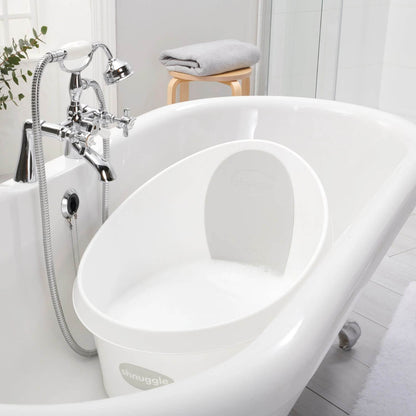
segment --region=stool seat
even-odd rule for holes
[[[174,78],[183,80],[194,81],[200,81],[223,82],[228,82],[236,80],[240,80],[246,78],[251,75],[252,69],[250,67],[218,74],[206,76],[197,76],[185,73],[178,72],[174,71],[169,71],[169,74]]]
[[[178,86],[180,86],[180,97],[179,101],[187,101],[189,98],[189,82],[193,81],[212,82],[219,82],[231,86],[232,95],[238,96],[239,95],[250,95],[250,77],[252,70],[250,67],[240,69],[219,74],[204,76],[198,76],[180,72],[172,71],[168,71],[172,78],[169,82],[167,96],[167,104],[171,104],[176,102],[176,91]]]

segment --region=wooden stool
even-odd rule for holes
[[[169,73],[172,77],[168,85],[167,96],[167,104],[172,104],[176,102],[176,97],[177,87],[180,85],[179,102],[189,100],[189,83],[192,81],[219,82],[230,86],[233,96],[250,95],[250,77],[252,70],[249,66],[248,68],[246,68],[214,75],[206,76],[197,76],[174,71],[169,71]]]

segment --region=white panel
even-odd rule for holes
[[[19,19],[21,18],[17,19],[10,19],[9,22],[9,28],[10,38],[14,38],[16,40],[22,38],[26,36],[29,38],[33,36],[32,31],[32,26],[31,22],[29,18],[25,18]]]
[[[320,12],[321,8],[321,4],[322,0],[275,0],[274,7],[273,11],[277,13],[288,12],[299,12],[312,11],[316,11]]]
[[[407,118],[412,121],[416,122],[416,108],[414,104],[414,99],[416,91],[416,50],[414,49],[412,40],[416,35],[416,28],[414,23],[416,16],[416,2],[408,0],[392,0],[390,11],[385,56],[385,65],[383,71],[380,98],[380,108],[398,114]]]
[[[416,67],[416,54],[413,41],[409,41],[415,38],[416,34],[415,22],[416,20],[416,2],[413,1],[413,6],[404,7],[392,6],[389,15],[389,21],[388,34],[386,44],[385,59],[385,63],[391,65],[412,67]]]
[[[375,107],[379,106],[380,89],[389,9],[389,2],[385,0],[376,1],[372,0],[346,1],[343,8],[338,71],[336,93],[337,100]]]
[[[30,0],[8,0],[8,13],[11,14],[29,13],[31,12],[30,7]]]
[[[4,29],[4,25],[3,21],[0,20],[0,47],[4,47],[5,46]],[[0,4],[1,6],[1,1]]]
[[[318,79],[317,90],[317,98],[334,99],[336,91],[336,84],[338,67],[338,63],[341,23],[342,21],[342,0],[325,0],[322,18],[319,55]]]
[[[269,95],[288,95],[314,97],[315,95],[317,63],[319,39],[320,15],[320,11],[301,11],[293,12],[273,13],[272,20],[271,46],[270,57],[269,82]]]

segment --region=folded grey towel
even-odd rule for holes
[[[259,61],[260,57],[260,52],[258,48],[252,44],[231,39],[227,39],[190,45],[163,51],[159,58],[162,64],[170,71],[175,71],[198,76],[206,76],[230,71],[251,66]]]

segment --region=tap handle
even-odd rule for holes
[[[62,45],[60,49],[66,51],[66,54],[65,59],[68,60],[73,60],[88,56],[89,54],[92,50],[92,43],[88,41],[76,41],[74,42],[68,43],[64,45]]]
[[[135,121],[135,118],[130,116],[130,109],[128,108],[124,108],[123,112],[122,123],[123,135],[124,137],[128,137],[129,131],[133,126]]]

